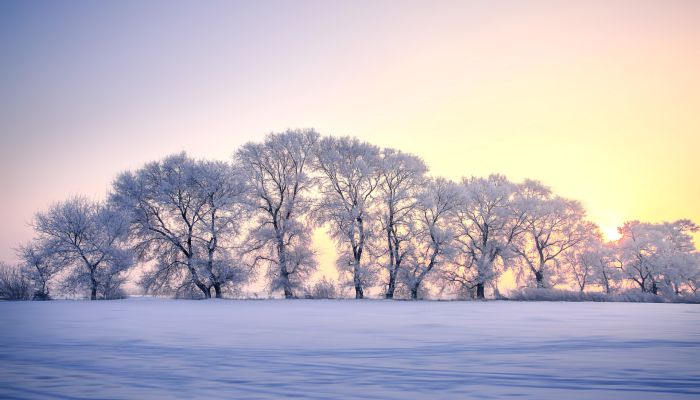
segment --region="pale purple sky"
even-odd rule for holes
[[[689,217],[700,221],[699,147],[700,61],[700,2],[696,1],[415,1],[4,1],[0,2],[0,170],[3,186],[0,202],[0,260],[14,261],[13,247],[32,236],[27,224],[35,212],[77,193],[101,199],[116,173],[183,149],[198,157],[227,159],[240,144],[289,127],[314,127],[324,134],[348,134],[422,155],[435,173],[452,177],[502,172],[517,180],[527,177],[543,180],[565,195],[582,200],[593,220],[608,228],[632,218],[655,220]]]

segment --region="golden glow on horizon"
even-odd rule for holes
[[[602,227],[601,230],[603,234],[604,240],[608,242],[612,242],[616,241],[620,239],[621,235],[617,227],[612,226],[610,227]]]
[[[0,231],[0,260],[13,260],[15,245],[32,237],[27,223],[35,212],[55,201],[80,193],[100,198],[117,172],[184,149],[194,156],[226,160],[244,141],[260,141],[266,132],[313,126],[323,135],[352,135],[381,146],[394,147],[423,157],[432,173],[457,180],[464,176],[503,173],[513,180],[538,179],[562,196],[579,200],[608,239],[616,237],[613,229],[627,220],[658,222],[689,218],[700,224],[700,117],[700,1],[619,1],[611,2],[416,2],[400,2],[373,6],[360,2],[296,3],[280,12],[270,5],[223,3],[224,10],[196,7],[196,12],[174,7],[158,18],[148,13],[102,13],[86,18],[78,3],[55,5],[62,18],[45,11],[46,22],[27,12],[28,20],[0,27],[3,37],[15,38],[21,45],[0,49],[0,59],[12,60],[18,67],[1,76],[9,77],[5,103],[0,103],[0,116],[7,145],[0,146],[0,169],[10,189],[0,209],[5,228]],[[332,244],[319,233],[317,243],[323,264],[335,254]]]

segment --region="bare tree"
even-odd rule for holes
[[[526,181],[519,191],[516,207],[524,213],[524,233],[518,236],[511,243],[511,249],[518,255],[521,262],[518,276],[522,278],[526,273],[531,273],[534,277],[538,288],[546,287],[549,276],[560,260],[563,253],[580,244],[586,239],[593,228],[592,224],[584,220],[585,212],[579,202],[552,195],[551,190],[538,182],[532,181]]]
[[[458,204],[459,192],[457,185],[450,181],[440,178],[427,181],[419,195],[414,216],[415,220],[414,228],[416,233],[413,238],[414,256],[409,259],[409,266],[402,271],[402,279],[409,287],[411,299],[417,299],[420,288],[427,276],[443,263],[450,261],[455,251],[455,234],[452,222],[452,216]]]
[[[311,249],[311,228],[303,220],[304,213],[310,208],[309,192],[315,181],[310,173],[313,155],[319,136],[314,130],[290,130],[283,133],[275,133],[268,135],[262,144],[248,143],[236,152],[234,157],[236,162],[243,170],[252,191],[252,203],[257,211],[257,218],[248,240],[248,254],[255,254],[253,263],[268,262],[268,274],[272,290],[282,289],[286,298],[294,298],[294,289],[303,286],[303,282],[316,267],[315,253]]]
[[[69,272],[65,282],[68,289],[75,289],[86,286],[89,290],[91,300],[98,299],[98,293],[104,298],[110,298],[123,281],[124,272],[133,265],[132,254],[124,245],[128,229],[128,223],[122,214],[115,209],[96,202],[92,202],[83,197],[76,197],[67,201],[55,204],[46,211],[37,214],[34,221],[34,228],[38,235],[38,240],[47,244],[46,254],[58,257],[63,261]]]
[[[397,281],[403,262],[412,252],[411,242],[415,231],[413,215],[417,204],[417,197],[426,180],[424,175],[427,171],[427,165],[418,157],[392,149],[388,148],[382,150],[379,171],[379,184],[380,220],[385,236],[388,261],[385,265],[388,272],[388,282],[384,298],[393,299]]]
[[[330,223],[330,235],[344,252],[339,261],[341,272],[347,271],[351,274],[355,292],[355,298],[360,299],[364,298],[364,287],[373,284],[375,272],[362,260],[373,234],[372,223],[372,201],[381,179],[379,172],[380,165],[379,150],[376,146],[348,137],[336,138],[328,137],[320,140],[316,160],[317,170],[321,172],[320,187],[321,197],[314,209],[315,220],[320,224]]]

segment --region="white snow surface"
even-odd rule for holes
[[[0,302],[0,398],[93,399],[225,398],[238,399],[306,398],[311,399],[480,399],[503,398],[541,399],[700,399],[700,305],[676,304],[513,302],[437,302],[297,300],[240,301],[218,300],[197,301],[133,298],[115,301]]]

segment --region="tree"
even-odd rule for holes
[[[90,300],[97,300],[98,294],[103,298],[112,298],[123,282],[123,275],[133,264],[132,253],[125,245],[128,229],[128,222],[118,210],[100,203],[90,201],[83,197],[75,197],[66,201],[55,204],[47,211],[36,214],[33,225],[39,241],[45,243],[44,256],[55,256],[61,259],[68,271],[68,275],[65,281],[66,287],[72,290],[86,286],[90,292]]]
[[[680,220],[672,223],[668,222],[657,224],[634,221],[626,222],[620,230],[622,236],[619,241],[619,248],[622,267],[628,279],[637,284],[642,292],[650,292],[657,295],[661,289],[671,294],[680,294],[681,286],[696,274],[699,267],[698,254],[693,243],[691,233],[697,232],[698,226],[688,220]]]
[[[0,262],[0,300],[29,300],[31,297],[31,283],[29,278],[27,277],[22,268],[8,265],[3,262]]]
[[[338,265],[342,272],[349,272],[352,277],[356,299],[362,299],[364,295],[364,288],[372,284],[375,275],[373,270],[363,263],[363,256],[374,233],[371,225],[373,218],[373,200],[381,178],[379,172],[380,165],[379,150],[376,146],[348,137],[337,138],[327,137],[320,141],[316,158],[316,167],[322,176],[319,183],[321,197],[314,208],[315,221],[320,224],[328,223],[330,227],[329,233],[343,251]]]
[[[620,261],[616,254],[616,248],[617,244],[613,242],[601,243],[597,246],[589,249],[583,256],[586,261],[592,265],[592,282],[601,286],[604,290],[606,294],[611,294],[619,289],[622,279],[622,270]]]
[[[606,256],[601,233],[596,225],[586,239],[579,245],[571,248],[563,253],[563,261],[562,265],[564,270],[560,280],[572,279],[581,294],[588,285],[596,281],[599,273],[603,275],[600,280],[608,294],[610,293],[610,279],[608,267],[609,261]]]
[[[457,185],[452,182],[442,178],[436,178],[428,181],[419,195],[414,216],[415,220],[414,226],[416,236],[412,237],[415,256],[408,260],[410,266],[403,271],[403,281],[409,286],[411,299],[417,299],[420,288],[427,276],[440,265],[449,260],[454,253],[454,240],[455,234],[451,217],[458,204],[459,191]]]
[[[61,255],[52,252],[52,246],[50,241],[33,241],[19,247],[17,253],[25,268],[34,288],[33,300],[47,300],[51,299],[50,292],[50,284],[55,278],[64,268],[67,263],[66,260],[61,259]]]
[[[204,270],[210,284],[214,289],[216,298],[222,298],[222,289],[227,285],[232,286],[246,282],[251,276],[252,270],[242,263],[236,260],[240,255],[232,256],[234,243],[239,236],[247,213],[250,209],[246,203],[247,187],[244,174],[242,170],[224,162],[210,161],[200,161],[198,171],[194,178],[198,196],[204,199],[205,206],[200,209],[201,217],[195,225],[195,239],[201,243],[205,253]]]
[[[487,178],[470,177],[462,180],[460,201],[458,206],[457,215],[458,240],[461,246],[461,251],[466,257],[465,268],[462,272],[461,281],[471,281],[471,285],[476,286],[476,297],[481,299],[485,298],[485,285],[491,283],[499,276],[494,267],[496,261],[499,257],[504,259],[510,256],[508,249],[512,242],[523,232],[525,225],[525,211],[514,206],[514,198],[517,193],[518,187],[501,175],[491,175]],[[466,277],[471,272],[472,278]]]
[[[283,133],[275,133],[268,135],[263,144],[248,143],[235,153],[235,161],[242,169],[251,188],[251,201],[257,212],[257,217],[252,231],[249,236],[247,254],[254,254],[253,264],[260,262],[268,262],[268,275],[272,290],[282,289],[286,299],[295,297],[294,290],[303,286],[304,281],[316,268],[315,254],[311,249],[311,231],[309,225],[303,221],[304,214],[310,207],[309,192],[315,181],[310,173],[312,160],[319,135],[311,129],[305,130],[289,130]]]
[[[526,181],[521,187],[516,199],[517,208],[524,214],[523,234],[517,236],[511,243],[511,249],[521,260],[519,275],[520,279],[528,272],[534,276],[538,289],[546,287],[552,271],[560,261],[560,256],[568,250],[580,244],[586,239],[593,228],[592,224],[584,220],[585,212],[579,202],[553,195],[550,189],[535,181]]]
[[[380,216],[382,229],[385,233],[386,245],[388,260],[386,267],[388,271],[388,283],[385,294],[385,298],[392,299],[396,288],[397,279],[401,270],[402,262],[412,253],[411,242],[415,229],[413,225],[414,220],[413,213],[417,203],[417,197],[425,182],[426,164],[418,157],[392,149],[387,148],[381,151],[381,159],[378,171],[379,175],[379,186]]]
[[[217,298],[222,297],[223,287],[242,283],[248,279],[250,270],[234,260],[227,245],[236,239],[243,219],[246,188],[241,174],[226,162],[196,161],[182,152],[148,164],[134,172],[125,172],[115,180],[109,202],[122,210],[128,217],[131,240],[140,258],[145,261],[154,261],[152,268],[144,273],[141,283],[147,291],[185,293],[196,290],[205,298],[210,298],[213,288]]]

